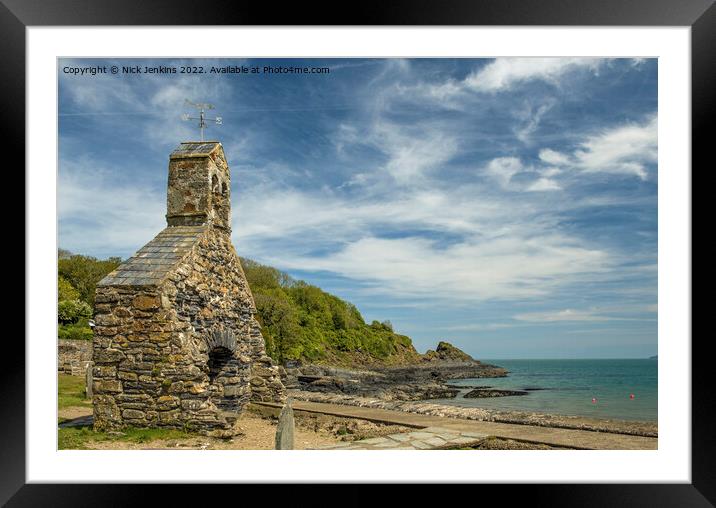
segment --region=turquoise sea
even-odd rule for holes
[[[500,389],[529,389],[528,395],[493,398],[467,399],[461,396],[470,389],[465,389],[454,399],[442,399],[432,401],[442,404],[484,408],[631,420],[657,421],[658,383],[658,359],[542,360],[481,360],[480,361],[506,368],[510,372],[507,378],[490,378],[451,380],[449,384],[489,386]]]

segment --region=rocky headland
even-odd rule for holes
[[[409,363],[391,366],[379,365],[369,365],[359,369],[313,364],[291,364],[284,369],[284,384],[291,389],[312,392],[341,394],[365,397],[374,397],[386,400],[414,401],[419,400],[453,398],[460,394],[461,388],[448,384],[448,380],[471,378],[493,378],[506,376],[509,372],[501,367],[480,362],[447,342],[440,342],[435,350],[430,350]],[[482,396],[498,396],[511,395],[502,390],[490,390]]]

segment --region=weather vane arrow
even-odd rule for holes
[[[199,110],[199,117],[192,117],[187,114],[182,115],[182,119],[186,121],[191,120],[199,120],[198,126],[200,130],[201,141],[204,142],[204,129],[208,126],[207,122],[213,122],[217,125],[222,125],[222,117],[208,118],[205,115],[205,111],[214,109],[214,105],[207,103],[194,103],[186,98],[185,104]]]

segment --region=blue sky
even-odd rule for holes
[[[239,254],[277,267],[356,304],[367,320],[390,320],[397,331],[411,336],[419,352],[434,347],[438,340],[448,340],[478,358],[588,358],[643,357],[657,353],[657,61],[647,59],[511,58],[496,59],[156,60],[59,60],[59,246],[96,257],[130,256],[164,227],[168,154],[181,141],[198,139],[198,129],[181,119],[185,99],[214,103],[224,125],[209,127],[206,138],[222,141],[232,172],[233,242]],[[139,65],[178,66],[328,66],[330,74],[72,75],[61,72],[64,66]]]

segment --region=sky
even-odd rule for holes
[[[536,358],[638,358],[657,354],[657,61],[653,59],[504,58],[496,59],[343,59],[279,60],[59,59],[58,114],[59,144],[58,193],[59,247],[98,258],[130,256],[165,227],[168,154],[181,142],[200,138],[195,122],[181,120],[184,113],[195,114],[184,100],[214,103],[210,116],[221,116],[224,124],[208,126],[205,139],[221,141],[231,170],[232,240],[240,255],[276,267],[355,304],[368,322],[390,320],[397,332],[409,335],[420,353],[445,339],[479,359]],[[177,74],[123,73],[122,66],[176,67]],[[266,72],[265,67],[329,67],[329,73]],[[71,74],[68,69],[117,65],[119,74]],[[257,68],[259,72],[211,73],[211,67]],[[180,74],[181,66],[203,67],[204,74]]]

